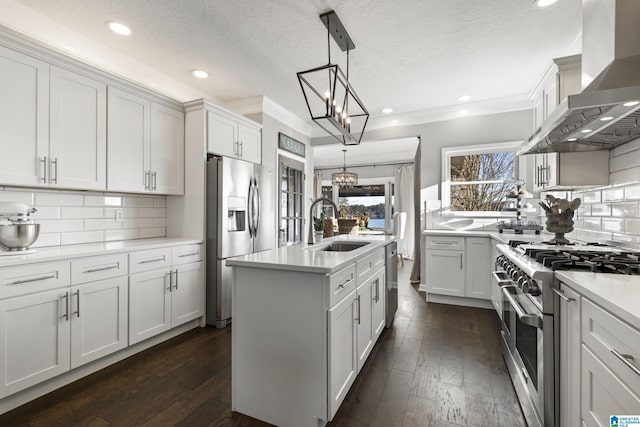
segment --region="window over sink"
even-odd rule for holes
[[[443,207],[455,213],[468,213],[491,212],[496,213],[505,207],[506,196],[515,188],[513,182],[518,176],[516,150],[521,141],[486,144],[460,147],[444,148],[442,152],[442,196]]]

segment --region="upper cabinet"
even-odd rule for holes
[[[258,125],[240,116],[233,115],[225,111],[216,109],[215,111],[209,111],[207,116],[208,132],[208,152],[224,156],[236,158],[260,164],[261,162],[261,130]]]
[[[108,159],[107,164],[108,190],[128,192],[153,192],[167,194],[182,194],[184,190],[184,112],[156,104],[143,97],[109,86],[108,123]]]
[[[47,163],[49,136],[49,64],[0,46],[0,118],[0,148],[3,154],[0,158],[0,185],[46,186],[45,168]]]

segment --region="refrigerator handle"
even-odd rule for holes
[[[256,208],[254,224],[254,234],[257,236],[259,226],[260,218],[261,203],[260,200],[260,192],[257,180],[254,180],[254,185],[255,189],[254,192],[254,196],[256,204]]]
[[[251,179],[249,185],[247,203],[247,210],[248,216],[247,220],[249,231],[249,235],[252,239],[254,237],[253,224],[253,180]]]

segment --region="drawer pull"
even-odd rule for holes
[[[182,254],[178,255],[179,258],[186,257],[190,256],[199,255],[199,252],[190,252],[192,253]]]
[[[152,263],[156,262],[165,261],[165,257],[164,256],[162,257],[151,259],[139,261],[138,264],[143,264]]]
[[[117,264],[109,266],[97,268],[89,269],[82,272],[84,273],[92,273],[110,270],[119,268],[119,263],[117,263]]]
[[[614,355],[632,370],[638,375],[640,375],[640,369],[631,362],[635,358],[631,355],[623,354],[620,353],[616,350],[612,348],[611,351]]]
[[[63,318],[68,321],[69,319],[69,292],[67,292],[60,298],[64,298],[65,302],[65,314],[64,314],[60,317]]]
[[[338,285],[338,286],[340,289],[344,289],[347,284],[353,280],[353,274],[351,274],[347,280],[343,283]]]
[[[564,302],[569,303],[575,301],[575,299],[573,298],[569,298],[565,296],[563,291],[553,288],[553,292],[561,298]]]
[[[26,279],[14,281],[9,284],[14,285],[15,285],[28,283],[47,280],[51,279],[55,279],[57,278],[57,274],[53,274],[51,275],[43,276],[30,279]]]
[[[76,307],[76,311],[73,313],[71,314],[76,314],[79,319],[80,315],[80,299],[79,290],[75,290],[77,291],[73,293],[76,297],[77,306]]]
[[[457,242],[440,242],[436,241],[431,243],[435,245],[448,246],[452,246],[457,245]]]

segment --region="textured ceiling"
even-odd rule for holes
[[[308,116],[295,72],[325,64],[327,60],[326,30],[317,15],[334,8],[357,46],[351,55],[351,82],[374,118],[385,107],[392,107],[395,113],[406,113],[455,105],[459,95],[470,94],[474,102],[528,95],[552,58],[571,54],[581,31],[581,0],[561,0],[555,5],[541,10],[530,0],[231,0],[2,0],[15,2],[71,30],[156,69],[174,79],[223,102],[264,94],[303,119]],[[116,36],[104,26],[107,20],[121,21],[131,27],[133,34],[127,38]],[[207,70],[211,76],[205,81],[194,80],[189,71],[195,68]],[[344,65],[344,56],[332,42],[332,57]]]

